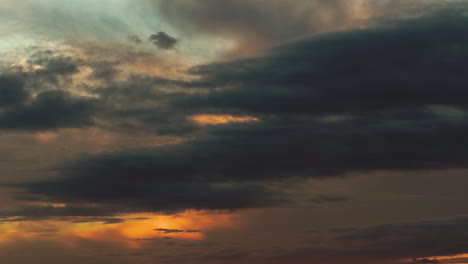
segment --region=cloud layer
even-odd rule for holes
[[[162,133],[194,136],[179,144],[151,149],[137,149],[130,151],[89,156],[58,168],[61,179],[28,184],[24,186],[31,193],[44,195],[55,201],[71,203],[116,203],[126,207],[165,211],[188,209],[229,209],[280,205],[290,199],[268,187],[269,183],[297,178],[320,178],[341,176],[347,173],[380,170],[414,170],[466,168],[467,154],[463,137],[467,129],[464,103],[468,95],[463,88],[468,84],[465,77],[468,37],[466,26],[467,19],[461,11],[449,9],[419,18],[385,23],[373,28],[332,33],[306,38],[273,48],[262,56],[195,67],[189,72],[199,78],[191,81],[174,80],[157,77],[134,76],[123,82],[115,81],[94,90],[97,99],[73,102],[61,92],[42,92],[33,102],[8,113],[17,121],[29,118],[28,113],[41,114],[37,109],[50,108],[52,112],[45,117],[30,119],[41,120],[42,128],[90,124],[89,119],[108,120],[105,124],[120,127],[123,120],[133,120],[132,128],[151,128]],[[259,121],[205,126],[196,125],[189,117],[197,114],[254,116]],[[35,73],[40,76],[44,71],[58,74],[49,62],[46,69]],[[95,104],[100,105],[102,111],[92,111]],[[12,124],[4,121],[6,127]]]

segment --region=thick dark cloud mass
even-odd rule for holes
[[[2,75],[0,78],[0,108],[10,107],[18,105],[24,103],[29,97],[28,93],[24,87],[24,80],[20,76],[10,75]]]
[[[115,167],[116,170],[121,169],[126,171],[118,174],[106,172],[99,174],[97,179],[95,174],[91,172],[88,177],[81,175],[71,176],[63,181],[56,182],[52,181],[35,183],[26,185],[32,194],[44,194],[56,200],[67,201],[67,203],[83,203],[102,204],[103,215],[110,209],[114,212],[137,212],[142,211],[173,212],[189,208],[196,209],[208,209],[215,210],[260,207],[276,205],[286,203],[278,194],[262,186],[247,184],[222,184],[205,180],[188,179],[184,180],[172,179],[170,174],[163,174],[159,177],[149,177],[150,171],[130,171],[131,168]],[[93,181],[93,186],[88,185]],[[109,159],[107,162],[114,163]],[[142,170],[150,169],[147,167]]]
[[[17,68],[15,72],[0,75],[0,129],[9,130],[44,130],[88,126],[92,124],[92,116],[96,109],[95,100],[74,96],[67,91],[49,88],[54,86],[50,83],[57,84],[62,76],[76,72],[77,66],[71,62],[69,58],[49,59],[40,59],[36,58],[35,65],[46,65],[38,70],[25,72]]]
[[[256,114],[290,114],[314,116],[344,114],[372,117],[371,113],[397,115],[401,112],[409,118],[423,114],[425,106],[442,105],[464,107],[468,93],[465,88],[468,82],[465,77],[468,39],[466,24],[467,18],[454,11],[447,11],[411,21],[397,22],[366,30],[346,31],[321,35],[274,48],[265,56],[203,66],[193,69],[193,73],[203,76],[201,85],[216,87],[229,85],[235,88],[211,93],[207,96],[195,97],[187,97],[187,106],[208,108],[236,110]]]
[[[149,39],[154,45],[160,49],[167,50],[175,48],[175,47],[178,42],[178,40],[164,32],[159,32],[156,34],[154,34],[149,37]]]
[[[306,38],[274,48],[264,55],[252,58],[200,66],[191,71],[201,78],[192,82],[136,78],[124,85],[111,87],[113,92],[103,90],[98,92],[108,106],[112,102],[154,101],[159,106],[138,111],[134,108],[107,112],[110,120],[126,115],[146,123],[153,119],[154,128],[168,123],[172,129],[187,127],[197,137],[179,144],[157,148],[90,156],[59,168],[63,178],[24,185],[31,193],[46,195],[55,201],[101,203],[113,202],[134,208],[140,206],[148,210],[170,211],[190,208],[201,209],[228,209],[277,205],[286,201],[282,195],[269,189],[266,183],[294,178],[319,178],[340,176],[348,173],[379,170],[414,170],[466,168],[468,157],[466,134],[468,130],[465,103],[468,99],[466,72],[468,59],[468,20],[462,11],[448,10],[420,18],[389,22],[369,29],[338,32]],[[226,114],[258,116],[259,121],[197,128],[185,117],[196,114]],[[173,86],[180,89],[173,93],[150,89],[147,82]]]
[[[90,126],[93,122],[92,117],[94,109],[94,101],[80,98],[75,98],[66,92],[58,90],[43,92],[37,95],[31,102],[0,113],[0,128],[13,130],[17,129],[26,130],[44,130],[66,128]]]

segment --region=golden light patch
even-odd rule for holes
[[[190,119],[195,122],[201,125],[213,125],[231,123],[235,123],[250,122],[259,121],[259,119],[255,117],[249,116],[243,116],[221,115],[197,115],[195,116],[191,116]]]
[[[6,243],[20,239],[35,239],[39,238],[56,240],[73,247],[77,239],[84,239],[120,243],[130,248],[140,248],[147,240],[158,239],[164,239],[201,240],[205,238],[205,232],[213,229],[222,228],[231,228],[237,226],[233,218],[233,214],[210,214],[206,212],[194,211],[188,211],[182,214],[174,215],[140,214],[122,215],[117,217],[125,220],[122,222],[110,223],[96,222],[81,222],[76,219],[48,220],[42,220],[14,222],[0,224],[0,243]]]

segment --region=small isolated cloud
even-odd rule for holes
[[[167,50],[174,49],[178,42],[178,40],[164,32],[163,33],[162,31],[155,34],[153,34],[149,37],[149,41],[150,41],[160,49]]]

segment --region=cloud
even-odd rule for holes
[[[126,168],[119,168],[127,171],[123,173],[99,174],[99,179],[93,180],[93,176],[84,179],[81,174],[66,178],[62,181],[47,181],[24,185],[33,194],[44,194],[55,200],[65,200],[70,203],[99,204],[104,213],[111,212],[153,212],[172,213],[187,209],[206,210],[219,210],[261,207],[286,203],[280,194],[260,185],[238,184],[219,184],[202,179],[197,182],[174,180],[164,177],[147,178],[149,171],[145,172],[139,169],[133,173],[139,176],[131,181],[126,173],[131,172]],[[112,178],[112,188],[107,188],[110,178]]]
[[[22,185],[30,193],[45,195],[56,201],[95,203],[116,203],[124,209],[167,211],[189,209],[233,209],[284,205],[289,197],[269,187],[270,183],[296,179],[337,177],[352,173],[382,170],[417,170],[466,168],[468,156],[465,137],[468,130],[465,102],[468,98],[466,72],[468,57],[467,19],[462,10],[447,9],[422,17],[386,22],[372,28],[331,33],[305,38],[276,47],[261,56],[198,66],[190,71],[199,78],[192,81],[182,81],[153,77],[131,77],[123,83],[114,83],[97,90],[101,104],[111,107],[99,114],[111,122],[120,123],[123,119],[131,121],[135,129],[141,123],[159,132],[192,135],[190,139],[174,145],[86,156],[58,168],[61,178]],[[259,121],[196,126],[188,117],[198,114],[252,116]],[[334,202],[320,197],[315,201]]]
[[[149,37],[149,41],[151,41],[154,45],[160,49],[165,50],[167,50],[174,49],[178,42],[178,40],[164,32],[159,32],[155,34],[153,34]]]
[[[95,109],[94,100],[73,97],[69,93],[58,90],[53,91],[46,91],[39,94],[29,103],[24,104],[0,113],[0,129],[13,130],[45,130],[65,128],[84,127],[93,125],[92,116]]]
[[[213,87],[232,86],[236,88],[223,90],[198,97],[186,97],[187,102],[180,102],[180,106],[186,105],[217,108],[264,114],[304,114],[313,116],[367,114],[371,111],[389,110],[396,107],[395,112],[408,110],[417,114],[419,107],[434,105],[464,106],[463,98],[467,96],[463,88],[467,81],[462,74],[465,64],[467,38],[465,25],[467,18],[458,11],[446,11],[429,16],[364,30],[356,30],[332,33],[308,38],[292,43],[274,48],[264,56],[200,66],[193,69],[193,73],[201,76],[200,86]],[[400,113],[406,114],[411,118],[411,113]]]
[[[24,81],[21,76],[11,75],[0,75],[0,108],[13,107],[22,104],[27,101],[30,95],[25,89],[24,85]]]
[[[32,71],[35,78],[43,79],[50,83],[57,83],[59,77],[64,76],[70,75],[78,72],[78,66],[76,61],[71,57],[57,56],[53,51],[49,50],[35,52],[28,61],[28,65],[33,65],[37,68]]]

